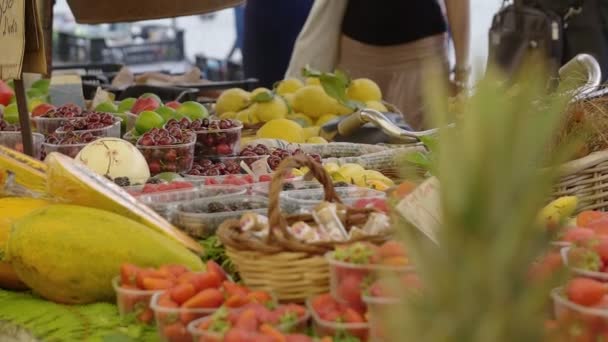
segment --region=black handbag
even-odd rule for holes
[[[502,7],[493,19],[489,34],[489,51],[488,61],[502,70],[508,77],[515,75],[531,56],[535,55],[545,60],[550,72],[556,76],[563,59],[564,33],[564,24],[573,13],[578,13],[576,5],[583,0],[516,0],[512,3],[504,0]]]

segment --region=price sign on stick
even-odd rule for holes
[[[421,184],[410,194],[403,199],[397,204],[396,208],[400,215],[401,215],[424,234],[434,242],[438,244],[436,233],[441,223],[441,210],[439,182],[437,178],[432,177]]]
[[[0,57],[0,79],[21,79],[21,74],[25,45],[25,0],[0,0],[0,44],[1,48]]]

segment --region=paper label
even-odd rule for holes
[[[22,68],[25,45],[25,0],[0,0],[0,44],[2,52],[0,54],[0,79],[20,79]]]
[[[402,216],[434,242],[438,243],[436,233],[440,226],[441,222],[440,188],[438,178],[432,177],[427,180],[420,185],[410,194],[400,201],[396,207],[398,213]]]

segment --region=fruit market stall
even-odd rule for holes
[[[0,340],[21,341],[336,341],[577,341],[606,335],[606,221],[604,192],[602,127],[590,135],[584,120],[602,123],[601,100],[577,99],[577,94],[547,96],[544,79],[531,72],[514,88],[490,73],[474,94],[435,119],[439,123],[457,122],[429,132],[409,133],[398,109],[383,101],[379,87],[370,79],[351,79],[344,72],[323,73],[307,68],[300,79],[284,79],[272,89],[227,89],[212,103],[203,104],[190,97],[168,102],[153,91],[118,99],[100,89],[86,105],[46,103],[49,81],[38,81],[27,92],[34,151],[28,156],[18,135],[24,128],[7,89],[5,110],[0,125]],[[431,104],[438,114],[442,105]]]

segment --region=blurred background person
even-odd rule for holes
[[[289,62],[295,40],[305,22],[314,0],[248,0],[245,6],[244,23],[244,36],[242,52],[245,77],[251,77],[259,79],[259,86],[263,87],[272,88],[273,84],[283,78]]]
[[[440,72],[442,78],[448,81],[449,77],[448,42],[448,22],[455,49],[455,66],[452,70],[453,74],[452,90],[456,93],[467,84],[469,72],[469,27],[470,9],[468,0],[445,0],[447,17],[444,17],[440,4],[435,0],[385,0],[380,3],[366,0],[349,0],[344,15],[337,68],[348,72],[353,78],[366,77],[378,83],[386,100],[395,105],[404,113],[406,122],[418,131],[424,127],[423,102],[424,79],[430,75],[425,74],[427,64],[431,66],[433,72]]]

